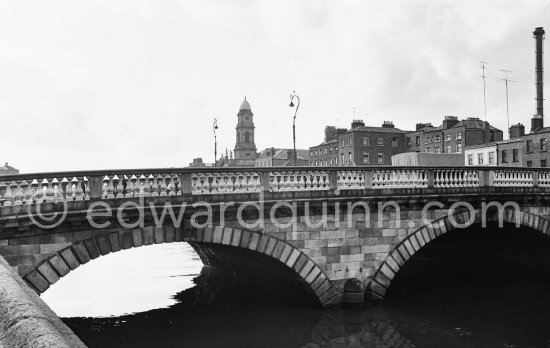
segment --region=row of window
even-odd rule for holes
[[[488,153],[488,164],[496,164],[496,155],[494,151],[492,151]],[[485,162],[485,154],[483,153],[478,153],[477,156],[477,161],[476,165],[483,165]],[[474,155],[472,154],[468,154],[467,158],[468,162],[468,165],[474,165]]]
[[[330,158],[330,159],[310,161],[310,165],[319,166],[329,166],[338,165],[338,157]],[[352,154],[353,153],[349,152],[347,158],[347,162],[345,154],[341,154],[341,164],[347,164],[349,165],[354,164],[352,158]],[[370,156],[368,152],[363,152],[363,164],[370,164]],[[384,164],[384,158],[383,153],[377,153],[377,164]]]
[[[460,143],[455,145],[456,153],[462,153],[462,144]],[[446,145],[445,149],[446,151],[446,153],[453,153],[453,149],[451,145]],[[441,153],[441,147],[435,147],[434,149],[434,153]],[[426,147],[426,152],[431,153],[432,151],[433,150],[429,147]]]
[[[542,168],[547,167],[547,160],[545,159],[541,159],[540,162],[540,167]],[[528,167],[533,167],[533,162],[531,161],[526,161],[527,168]]]
[[[366,137],[363,137],[363,146],[370,146],[370,138]],[[377,140],[377,146],[384,146],[384,138],[378,137]],[[392,147],[398,147],[398,141],[397,137],[392,137]]]
[[[526,143],[526,152],[528,153],[533,152],[534,148],[533,147],[533,141],[531,140],[527,140]],[[540,151],[546,151],[547,149],[546,142],[546,138],[543,138],[539,140]]]
[[[331,147],[329,148],[322,149],[320,150],[310,151],[310,157],[325,155],[334,153],[333,152],[333,148]],[[363,146],[370,146],[370,140],[368,137],[364,137],[363,140]],[[378,137],[377,140],[377,145],[380,146],[384,146],[384,138]],[[396,137],[392,137],[392,147],[398,147],[398,140]],[[348,138],[347,144],[348,148],[352,146],[352,138]],[[343,138],[342,142],[341,147],[345,147],[345,141]],[[338,152],[338,147],[334,147],[334,152]]]
[[[507,163],[509,162],[509,158],[508,153],[509,155],[509,150],[502,150],[501,152],[502,158],[501,156],[502,162],[503,163]],[[512,162],[519,162],[519,150],[517,149],[512,149]]]
[[[440,135],[439,135],[432,136],[426,136],[425,145],[432,143],[432,138],[434,143],[440,143],[441,141],[441,137]],[[461,140],[463,139],[462,134],[462,132],[456,132],[455,139],[457,140]],[[420,141],[420,136],[416,136],[415,139],[415,146],[420,146],[421,140]],[[453,140],[450,138],[452,138],[451,134],[446,134],[445,137],[445,141],[449,141]],[[407,146],[410,147],[411,145],[411,138],[407,136]]]
[[[363,163],[365,164],[369,164],[370,162],[370,156],[368,152],[364,152],[363,155]],[[378,153],[377,156],[377,164],[383,164],[384,162],[384,160],[383,153]]]

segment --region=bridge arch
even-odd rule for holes
[[[184,230],[170,225],[159,227],[148,227],[129,230],[104,231],[82,240],[77,241],[53,254],[33,267],[23,278],[39,294],[44,292],[52,285],[71,271],[88,262],[101,256],[127,249],[156,244],[176,242],[187,242],[196,250],[203,262],[208,265],[212,257],[209,246],[214,246],[241,249],[264,255],[276,261],[287,268],[298,279],[305,290],[314,296],[323,307],[330,307],[340,303],[341,297],[338,291],[320,267],[305,254],[288,242],[260,232],[221,226],[217,226],[209,228]]]
[[[383,300],[393,280],[399,271],[412,256],[427,244],[448,232],[458,229],[456,224],[461,225],[473,220],[469,226],[481,222],[481,210],[473,210],[474,216],[468,211],[461,212],[449,215],[436,219],[429,223],[417,229],[394,247],[390,251],[376,270],[370,282],[367,287],[366,296],[371,302],[378,302]],[[536,213],[516,211],[509,209],[503,213],[502,221],[506,223],[512,223],[535,230],[547,236],[550,236],[550,220]]]

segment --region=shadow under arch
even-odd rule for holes
[[[383,300],[393,280],[399,271],[412,256],[427,244],[446,233],[458,229],[464,228],[468,226],[457,228],[457,225],[463,225],[468,222],[472,222],[467,226],[477,223],[481,223],[481,210],[474,210],[474,216],[471,216],[469,211],[460,212],[439,218],[419,228],[409,235],[392,249],[385,258],[375,272],[367,287],[365,294],[368,301],[375,302],[379,302]],[[529,212],[515,211],[511,209],[507,209],[503,213],[501,221],[504,223],[510,223],[529,228],[539,232],[546,236],[550,236],[550,220],[539,215]],[[499,221],[495,217],[490,215],[488,210],[488,216],[487,221]]]
[[[112,231],[105,231],[88,238],[74,242],[69,246],[61,250],[42,261],[22,277],[38,294],[43,293],[52,285],[71,271],[88,262],[101,256],[127,249],[156,244],[178,242],[187,242],[197,251],[203,262],[208,265],[232,262],[225,262],[228,255],[225,251],[230,250],[235,254],[239,250],[243,252],[261,255],[270,259],[287,268],[290,272],[313,297],[324,307],[331,307],[341,303],[341,295],[319,266],[305,254],[288,242],[259,232],[221,226],[185,230],[171,225],[165,225],[161,227],[150,227]]]

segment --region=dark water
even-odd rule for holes
[[[323,311],[295,298],[286,297],[271,291],[260,284],[237,280],[231,272],[204,267],[193,280],[194,285],[175,294],[173,303],[167,307],[129,315],[103,318],[65,318],[64,320],[87,345],[91,347],[307,347],[325,346],[330,347],[550,347],[550,244],[544,237],[528,230],[498,229],[479,230],[471,229],[449,234],[436,240],[415,255],[396,277],[383,304],[363,309],[342,309]],[[155,288],[162,287],[162,279],[155,279]]]

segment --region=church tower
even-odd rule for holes
[[[244,101],[241,104],[239,111],[237,115],[238,119],[238,123],[236,127],[236,145],[234,151],[234,160],[232,164],[234,166],[254,166],[257,154],[254,139],[254,131],[253,114],[250,105],[245,97]]]

